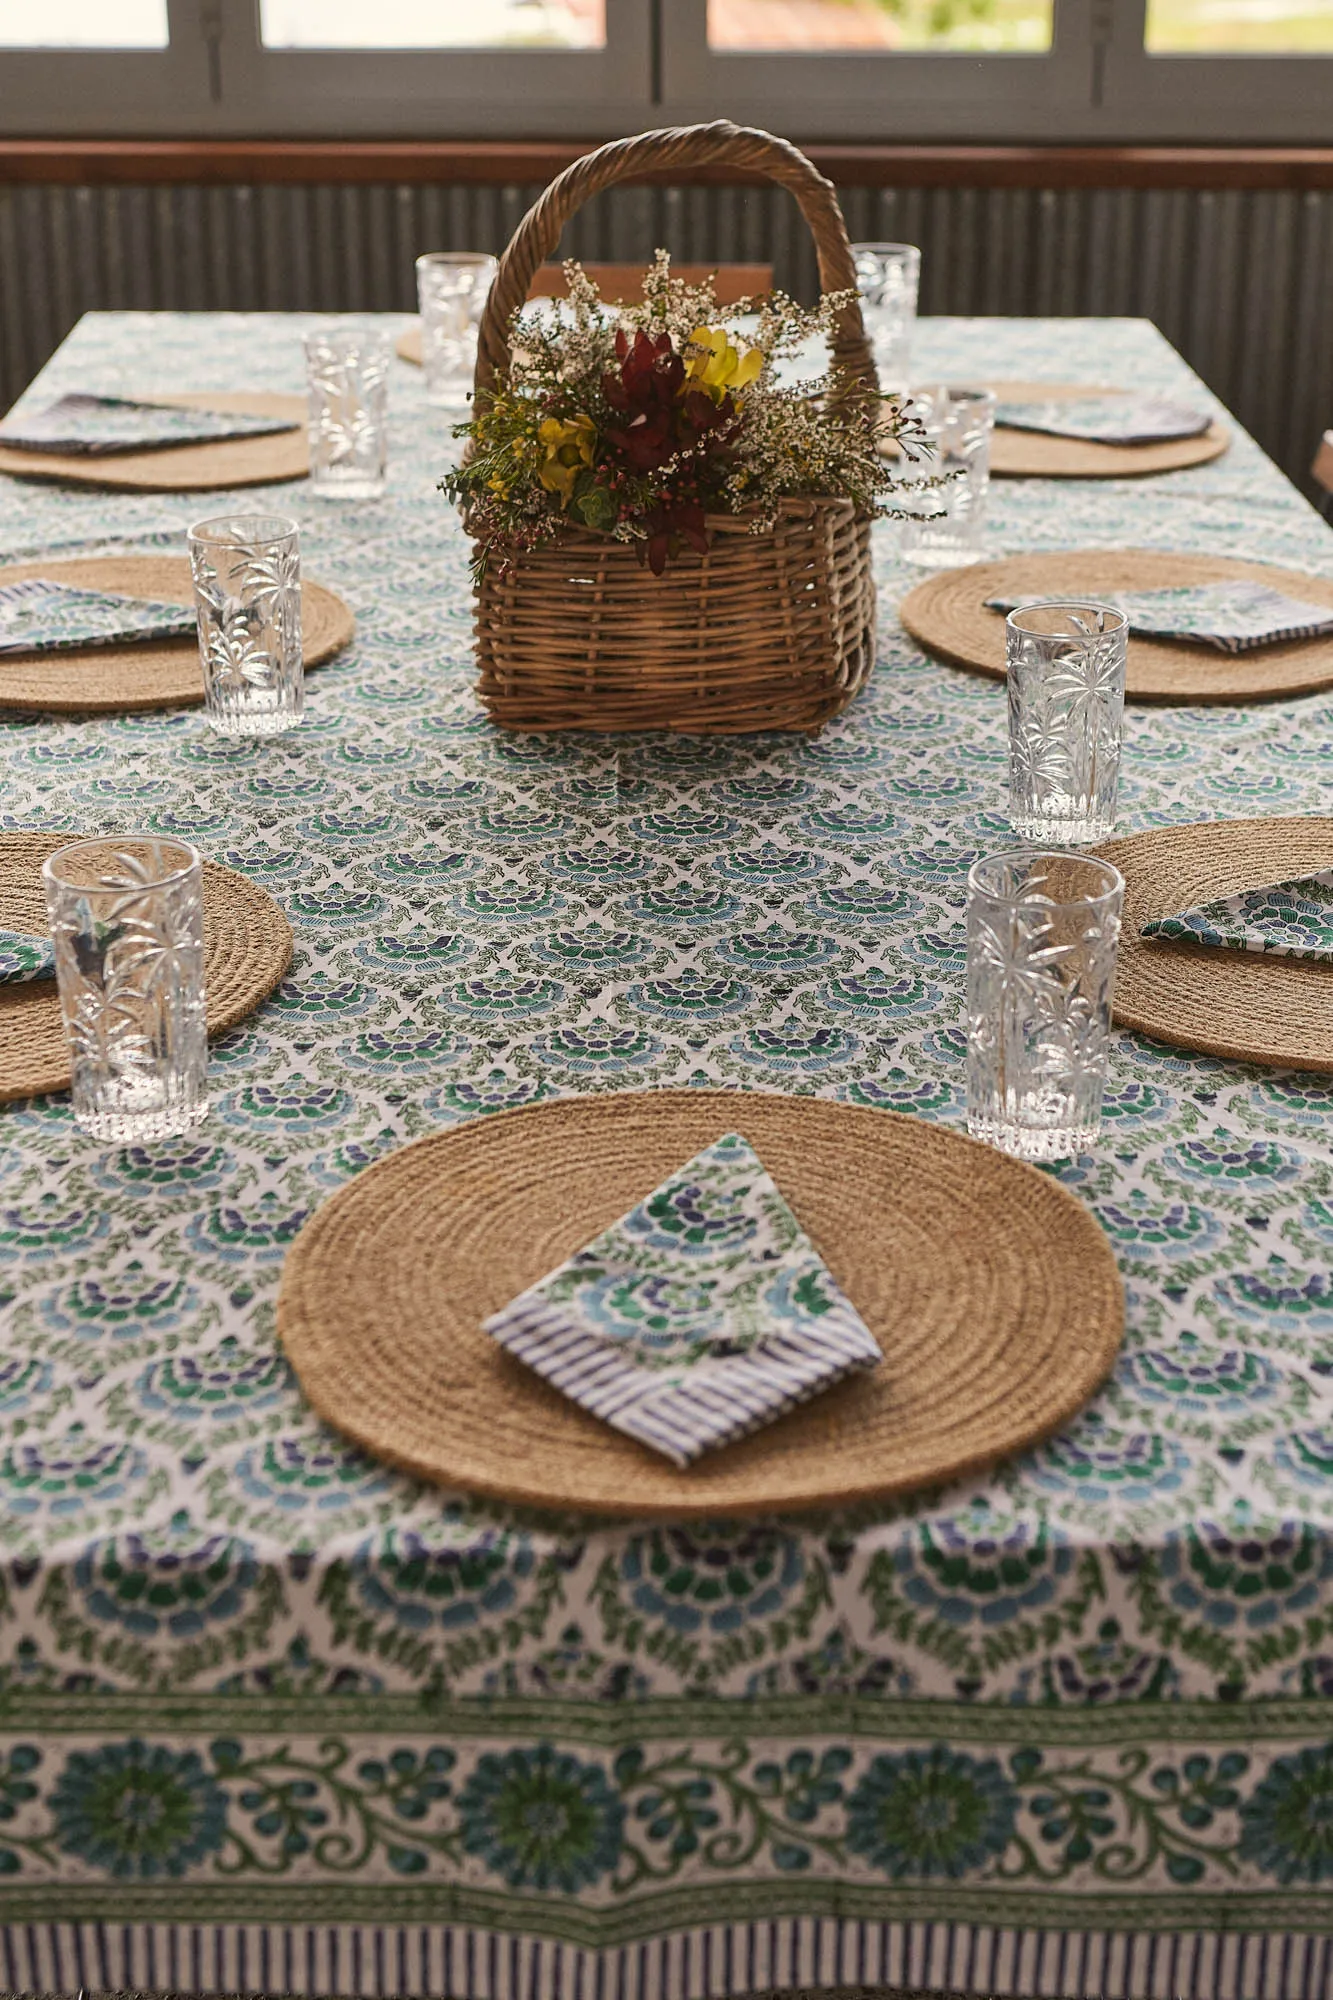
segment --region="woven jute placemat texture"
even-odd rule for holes
[[[0,658],[0,710],[81,714],[115,713],[202,704],[204,698],[197,640],[185,638]],[[57,561],[40,560],[0,568],[0,585],[37,577],[76,586],[116,591],[135,597],[190,604],[193,596],[188,559],[168,556],[121,556]],[[329,660],[352,641],[355,628],[353,612],[339,596],[318,583],[302,583],[303,659],[307,671]]]
[[[290,419],[297,428],[274,434],[94,457],[22,451],[0,446],[0,472],[46,481],[120,491],[191,492],[285,482],[305,478],[309,472],[305,397],[264,392],[225,392],[153,393],[152,401],[184,407],[203,407],[233,414],[268,416]]]
[[[1180,470],[1212,461],[1228,449],[1231,441],[1229,429],[1215,421],[1197,437],[1146,445],[1118,446],[997,427],[992,440],[991,473],[1000,476],[1059,478],[1125,478]],[[1001,381],[990,384],[1000,402],[1072,402],[1116,392],[1097,385],[1027,381]]]
[[[1001,678],[1006,674],[1004,614],[988,609],[985,599],[1006,594],[1051,597],[1147,590],[1244,578],[1318,605],[1333,607],[1333,580],[1237,559],[1130,549],[1072,551],[1015,557],[938,572],[909,592],[898,607],[902,627],[927,651],[953,665]],[[1209,646],[1131,638],[1128,645],[1127,692],[1131,699],[1196,704],[1224,704],[1297,695],[1333,686],[1333,638],[1306,640],[1232,656]]]
[[[1333,966],[1269,954],[1139,937],[1142,924],[1197,903],[1333,866],[1333,816],[1309,816],[1198,823],[1154,829],[1105,845],[1099,851],[1122,871],[1126,885],[1114,1004],[1116,1022],[1185,1049],[1310,1071],[1333,1072]]]
[[[203,882],[207,1025],[210,1036],[221,1033],[249,1015],[282,979],[291,961],[293,942],[290,926],[276,903],[256,884],[228,867],[205,861]],[[0,986],[0,1104],[70,1087],[70,1062],[54,980]],[[47,856],[75,836],[25,830],[0,834],[0,928],[45,934],[48,918],[39,869]]]
[[[1117,446],[1020,430],[997,424],[991,442],[990,471],[994,476],[1083,479],[1136,477],[1179,470],[1211,461],[1228,449],[1232,437],[1226,427],[1215,421],[1197,437],[1141,446]],[[989,384],[1000,401],[1029,402],[1070,402],[1116,392],[1093,385],[1050,382],[1002,381]],[[887,438],[880,447],[886,457],[900,456],[895,442]]]
[[[410,1146],[373,1166],[325,1204],[301,1234],[286,1260],[278,1306],[278,1333],[316,1410],[376,1455],[436,1482],[523,1502],[612,1514],[685,1516],[813,1507],[907,1491],[989,1463],[1054,1431],[1077,1411],[1110,1370],[1122,1336],[1122,1293],[1110,1246],[1086,1207],[1049,1177],[956,1134],[908,1117],[803,1097],[669,1089],[566,1100],[482,1119]],[[839,1385],[757,1433],[680,1471],[575,1405],[502,1350],[482,1329],[482,1320],[590,1240],[698,1150],[731,1130],[748,1137],[884,1351],[879,1369]]]

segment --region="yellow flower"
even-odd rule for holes
[[[560,495],[562,508],[567,506],[573,494],[575,481],[581,469],[592,464],[597,429],[587,414],[579,413],[568,421],[546,418],[539,427],[538,436],[545,454],[538,473],[540,483],[546,490]]]
[[[757,346],[743,350],[732,345],[725,327],[700,326],[690,335],[690,344],[701,351],[693,355],[687,366],[687,385],[705,390],[715,403],[720,403],[729,391],[739,400],[739,393],[759,375],[763,364],[763,354]]]

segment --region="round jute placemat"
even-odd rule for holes
[[[1005,678],[1005,615],[987,608],[985,599],[1002,594],[1048,596],[1142,590],[1247,578],[1316,604],[1333,607],[1333,580],[1237,559],[1147,550],[1092,550],[1024,555],[937,572],[910,591],[898,606],[902,627],[927,651],[953,665]],[[1247,654],[1229,655],[1209,646],[1129,638],[1126,689],[1130,699],[1195,704],[1226,704],[1291,696],[1333,686],[1333,637],[1266,647]]]
[[[419,320],[399,334],[395,343],[396,354],[402,359],[417,366],[423,365],[422,330]]]
[[[672,1089],[569,1099],[481,1119],[410,1146],[373,1166],[321,1207],[288,1254],[277,1309],[278,1334],[316,1411],[376,1455],[435,1482],[536,1505],[624,1515],[699,1515],[823,1506],[908,1491],[990,1463],[1053,1432],[1079,1409],[1110,1371],[1122,1337],[1122,1292],[1110,1245],[1085,1206],[1044,1174],[922,1120],[810,1098]],[[593,1417],[495,1345],[481,1321],[561,1263],[702,1147],[734,1129],[750,1139],[822,1255],[882,1346],[884,1363],[682,1471]]]
[[[202,704],[204,698],[197,641],[193,637],[0,658],[0,709],[82,714],[115,713]],[[188,559],[168,556],[121,556],[102,558],[29,562],[0,569],[0,585],[37,577],[79,586],[118,591],[130,596],[191,604],[193,595]],[[329,660],[351,641],[355,629],[353,612],[341,598],[320,584],[302,582],[303,663],[307,671]]]
[[[179,406],[208,408],[228,413],[290,418],[298,428],[274,434],[95,457],[21,451],[0,446],[0,472],[33,479],[122,491],[189,492],[286,482],[306,478],[309,470],[305,397],[264,392],[153,393],[152,401]]]
[[[205,860],[203,874],[207,1033],[217,1035],[248,1016],[281,981],[292,959],[293,939],[288,921],[272,898],[255,883],[228,867]],[[0,1104],[69,1087],[72,1076],[54,979],[0,986]],[[0,834],[0,928],[45,934],[48,918],[39,868],[48,855],[77,835],[23,830]]]
[[[1140,938],[1142,924],[1201,902],[1333,866],[1333,816],[1308,816],[1219,821],[1153,829],[1106,845],[1098,851],[1120,868],[1126,884],[1114,1003],[1116,1022],[1185,1049],[1304,1070],[1333,1073],[1333,965],[1219,947]]]
[[[999,476],[1059,478],[1124,478],[1175,471],[1209,462],[1228,450],[1232,434],[1216,420],[1200,436],[1154,444],[1119,446],[1059,437],[997,426],[992,441],[991,472]],[[1096,385],[1024,381],[1001,381],[990,384],[1000,402],[1072,402],[1116,392]]]

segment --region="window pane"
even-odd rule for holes
[[[1045,52],[1051,47],[1053,0],[708,0],[709,45],[721,49],[835,51],[840,50]]]
[[[0,46],[11,48],[166,48],[169,42],[166,0],[0,0]]]
[[[1328,0],[1148,0],[1145,42],[1149,53],[1226,53],[1257,54],[1333,52],[1333,4]]]
[[[331,49],[454,48],[600,48],[605,42],[605,0],[373,0],[261,0],[261,33],[266,46],[278,48]]]

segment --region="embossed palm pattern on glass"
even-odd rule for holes
[[[129,836],[86,839],[59,849],[42,867],[61,1009],[71,1052],[75,1119],[86,1132],[107,1144],[122,1145],[180,1136],[207,1116],[201,860],[196,849],[181,841]]]
[[[217,732],[236,736],[263,736],[285,732],[301,720],[304,701],[298,524],[284,517],[236,514],[205,521],[188,530],[188,540],[198,620],[199,645],[208,719]]]
[[[995,398],[989,390],[942,385],[912,389],[907,403],[918,436],[903,439],[904,478],[923,482],[916,517],[903,521],[899,551],[906,562],[926,568],[947,568],[982,560],[986,553],[981,541],[987,509]],[[910,495],[898,496],[901,504],[912,505]]]
[[[423,362],[427,401],[435,406],[460,407],[466,404],[472,385],[480,317],[498,264],[495,257],[482,253],[427,253],[416,260]]]
[[[353,499],[376,499],[383,494],[388,453],[387,390],[392,346],[382,330],[351,326],[337,326],[309,333],[305,339],[311,486],[324,495]]]
[[[917,312],[921,254],[916,246],[895,243],[869,242],[852,245],[866,331],[870,338],[882,393],[904,393],[909,386],[912,338]]]
[[[1114,977],[1124,883],[1110,863],[1089,857],[1038,852],[995,855],[975,862],[967,875],[967,1126],[972,1135],[1021,1158],[1044,1161],[1077,1156],[1092,1144],[1100,1129]]]
[[[1017,608],[1006,619],[1007,679],[1010,758],[1009,817],[1016,833],[1026,840],[1080,845],[1110,837],[1116,823],[1129,624],[1123,611],[1093,603],[1052,603]]]

